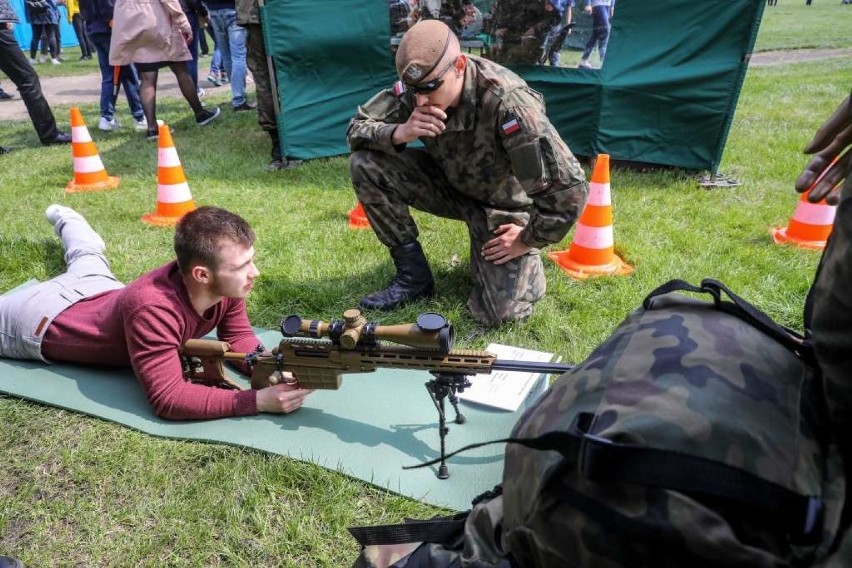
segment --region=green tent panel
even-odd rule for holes
[[[599,70],[522,65],[513,67],[531,86],[544,94],[549,117],[572,150],[582,157],[608,152],[615,160],[715,171],[720,162],[764,6],[764,0],[718,0],[710,3],[691,0],[665,0],[651,4],[637,0],[617,0],[605,65]],[[391,55],[387,0],[326,0],[319,11],[314,0],[271,0],[263,12],[267,48],[275,63],[282,112],[279,118],[279,129],[287,155],[300,159],[346,154],[345,131],[356,107],[382,88],[389,88],[397,78]],[[582,10],[583,0],[575,10]]]

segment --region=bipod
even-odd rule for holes
[[[442,372],[435,371],[430,373],[435,377],[424,384],[439,414],[440,463],[437,474],[438,479],[447,479],[449,475],[447,466],[445,462],[445,438],[450,429],[446,426],[445,411],[445,398],[449,400],[455,412],[455,424],[464,424],[467,420],[459,411],[457,394],[472,386],[467,376],[463,374]]]

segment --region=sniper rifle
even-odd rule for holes
[[[343,319],[328,323],[318,320],[305,320],[294,314],[281,321],[282,340],[271,352],[236,353],[226,342],[199,339],[187,341],[182,350],[184,373],[188,380],[238,389],[243,388],[226,377],[222,362],[245,363],[251,370],[251,389],[261,389],[284,381],[308,389],[340,389],[343,374],[373,372],[379,367],[429,371],[434,377],[424,384],[439,416],[440,462],[437,477],[445,480],[449,475],[445,459],[445,437],[449,430],[445,418],[445,400],[449,400],[455,412],[454,423],[463,424],[467,419],[459,412],[457,394],[471,386],[469,376],[480,373],[487,374],[497,370],[559,374],[571,369],[572,365],[498,359],[494,354],[487,351],[453,349],[454,337],[453,327],[441,314],[422,313],[414,323],[386,325],[366,321],[356,308],[343,313]]]

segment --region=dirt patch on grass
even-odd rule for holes
[[[750,66],[767,66],[798,63],[825,59],[838,58],[845,58],[852,57],[852,48],[837,48],[835,49],[810,49],[788,50],[771,51],[754,53],[751,57],[750,62]]]

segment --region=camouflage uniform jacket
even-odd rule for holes
[[[588,190],[583,171],[576,159],[545,115],[545,106],[541,95],[527,86],[516,74],[493,62],[473,56],[468,56],[463,91],[458,108],[449,110],[445,131],[438,137],[421,139],[427,151],[442,168],[449,184],[460,193],[495,213],[500,211],[529,213],[530,221],[521,234],[522,241],[529,246],[539,247],[560,241],[567,233],[583,207]],[[384,90],[358,109],[356,115],[350,123],[347,138],[351,151],[367,149],[393,154],[404,149],[404,145],[393,146],[391,138],[396,127],[407,120],[415,106],[413,94],[407,90],[397,96],[393,90]]]
[[[236,19],[236,23],[241,26],[248,24],[260,24],[261,22],[259,12],[258,0],[236,0],[235,3]]]

